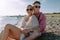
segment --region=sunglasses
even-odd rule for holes
[[[27,9],[27,11],[32,11],[34,9]]]
[[[40,6],[33,6],[36,8],[40,8]]]

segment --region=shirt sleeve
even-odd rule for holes
[[[21,19],[16,26],[19,28],[23,28],[21,27],[25,26],[25,17]]]
[[[39,26],[42,32],[43,31],[44,31],[46,27],[46,16],[43,14],[42,14],[39,20],[40,20],[40,22]]]

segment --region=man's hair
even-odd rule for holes
[[[32,4],[34,5],[35,3],[42,4],[38,1],[36,1]]]

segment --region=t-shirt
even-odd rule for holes
[[[23,18],[17,25],[17,26],[23,30],[24,29],[28,29],[36,27],[40,26],[39,25],[39,23],[37,17],[34,15],[32,15],[27,22],[25,21],[26,17]]]

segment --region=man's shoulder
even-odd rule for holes
[[[40,17],[41,16],[45,16],[45,14],[41,12],[39,12]]]

